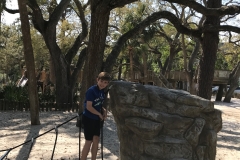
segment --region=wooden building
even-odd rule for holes
[[[170,88],[169,86],[173,86],[171,87],[173,88],[178,88],[176,87],[179,82],[184,83],[182,84],[187,83],[186,74],[184,71],[170,71],[167,76],[164,76],[162,75],[149,70],[147,76],[147,82],[146,84],[154,85],[163,87]],[[228,83],[229,75],[232,72],[228,70],[215,70],[214,74],[213,85],[227,84]],[[126,77],[126,78],[128,81],[135,82],[143,84],[145,84],[144,82],[144,78],[139,71],[135,71],[133,72],[134,76],[133,75],[134,79],[131,79],[130,73],[129,71]]]

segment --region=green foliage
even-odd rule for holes
[[[50,56],[49,51],[43,39],[43,38],[36,30],[32,29],[31,28],[31,33],[32,43],[34,55],[35,61],[35,65],[36,69],[39,68],[41,68],[43,65],[45,68],[49,68],[49,62]]]
[[[217,59],[215,65],[215,69],[220,70],[230,70],[230,67],[229,67],[224,55],[225,54],[219,53],[217,55]]]
[[[22,36],[20,30],[20,26],[16,25],[7,25],[3,24],[2,27],[2,31],[0,37],[0,72],[5,73],[9,76],[12,81],[17,82],[15,81],[21,77],[21,70],[25,63],[24,55],[23,51]],[[39,68],[43,66],[46,68],[49,68],[49,61],[50,57],[49,52],[44,41],[42,37],[36,30],[32,29],[31,30],[31,34],[33,50],[34,51],[35,63],[36,68]]]
[[[26,87],[17,87],[17,86],[13,84],[10,84],[5,86],[1,89],[0,94],[1,95],[0,98],[2,98],[8,101],[26,102],[28,102],[28,93]]]
[[[39,103],[46,102],[55,102],[55,97],[56,99],[55,95],[48,93],[46,94],[40,94],[38,95],[39,99]]]
[[[144,15],[146,11],[146,5],[144,4],[140,4],[134,8],[130,9],[127,13],[126,11],[126,15],[125,17],[123,22],[122,20],[121,28],[121,32],[124,33],[134,28],[137,24],[143,20],[145,16]]]
[[[10,84],[5,86],[4,86],[0,88],[0,99],[3,99],[8,101],[12,101],[23,102],[25,103],[29,101],[28,93],[27,88],[28,87],[18,87],[14,84]],[[39,93],[38,95],[39,99],[39,103],[46,102],[55,102],[55,98],[56,98],[55,94],[46,93],[46,94]]]
[[[68,50],[69,50],[73,43],[77,35],[77,34],[73,32],[75,32],[74,28],[77,26],[73,23],[70,23],[70,22],[66,20],[62,20],[61,22],[61,26],[59,26],[59,30],[58,39],[59,39],[58,44],[60,47],[62,51],[62,53],[66,54]]]
[[[20,77],[20,69],[24,60],[23,51],[22,41],[21,39],[20,26],[14,26],[16,25],[8,26],[3,24],[1,29],[1,33],[0,37],[1,41],[0,56],[0,72],[5,73],[9,76],[12,81],[14,81]]]
[[[240,57],[239,46],[236,45],[232,43],[228,43],[226,42],[224,43],[220,43],[219,45],[219,49],[217,55],[217,59],[215,65],[215,69],[224,70],[232,70],[237,64],[240,59]]]

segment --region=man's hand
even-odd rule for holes
[[[104,119],[103,115],[100,113],[98,115],[101,121]]]

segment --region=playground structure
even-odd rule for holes
[[[161,87],[163,87],[171,89],[177,89],[188,90],[186,74],[185,71],[171,71],[166,73],[166,75],[162,75],[161,73],[155,73],[154,71],[150,70],[145,71],[146,75],[145,77],[139,70],[135,70],[131,71],[127,70],[126,73],[124,73],[122,78],[128,81],[133,82],[144,84],[153,85]],[[55,80],[55,76],[51,74],[49,70],[41,69],[43,70],[40,70],[36,71],[37,83],[38,91],[42,93],[43,95],[46,91],[49,92],[53,92],[54,88]],[[226,85],[228,84],[229,74],[232,72],[229,70],[215,70],[214,73],[214,78],[212,84],[213,86]],[[15,85],[24,87],[23,86],[26,81],[22,81],[22,80],[26,80],[26,72],[23,68],[22,74],[22,78]],[[81,71],[78,78],[77,83],[80,83],[83,76],[83,71]],[[195,81],[196,84],[197,82],[198,77],[194,77],[193,78]]]
[[[176,89],[180,89],[187,90],[186,86],[187,82],[186,74],[185,71],[171,71],[165,76],[160,73],[154,73],[153,71],[149,70],[148,69],[147,76],[145,77],[147,80],[147,84],[152,85],[168,88]],[[228,70],[215,70],[214,73],[214,78],[212,84],[213,85],[218,85],[223,84],[227,85],[229,77],[229,74],[232,72]],[[134,79],[131,79],[130,73],[129,71],[126,75],[125,79],[132,82],[135,82],[144,84],[144,77],[142,77],[140,72],[139,71],[135,71],[133,72],[134,76],[133,75]],[[198,79],[198,77],[193,77],[193,79]]]
[[[37,87],[38,91],[42,93],[43,95],[46,92],[53,92],[54,88],[54,86],[56,79],[54,74],[51,74],[51,71],[48,69],[44,69],[42,66],[42,68],[38,70],[37,69],[35,73],[36,75],[37,83]],[[28,79],[27,78],[27,72],[26,68],[22,68],[21,73],[22,77],[16,82],[16,84],[19,88],[20,86],[23,87],[27,84]],[[81,82],[81,79],[83,75],[83,71],[81,71],[78,77],[78,78],[77,82]],[[71,70],[72,72],[74,68],[71,68]]]
[[[41,70],[37,70],[36,72],[37,86],[37,90],[41,92],[43,95],[46,91],[50,91],[54,89],[51,87],[53,83],[52,84],[52,80],[50,80],[50,72],[48,70],[42,69]],[[16,82],[16,86],[19,87],[25,87],[23,86],[27,85],[28,78],[27,75],[27,71],[24,67],[21,72],[22,72],[22,77]]]

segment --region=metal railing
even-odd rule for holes
[[[52,131],[53,130],[55,130],[56,135],[52,153],[51,160],[53,159],[56,146],[57,142],[58,132],[58,128],[67,123],[71,121],[76,118],[80,117],[82,114],[83,113],[79,114],[64,122],[45,132],[37,136],[32,138],[29,140],[27,140],[27,141],[12,148],[7,149],[3,150],[0,150],[0,154],[1,152],[5,152],[0,158],[0,160],[3,160],[5,157],[7,160],[7,155],[13,150],[19,147],[31,142],[31,147],[30,145],[29,153],[30,153],[35,140],[36,139]],[[79,159],[80,157],[81,147],[80,143],[82,142],[80,142],[81,136],[81,127],[79,127]]]

